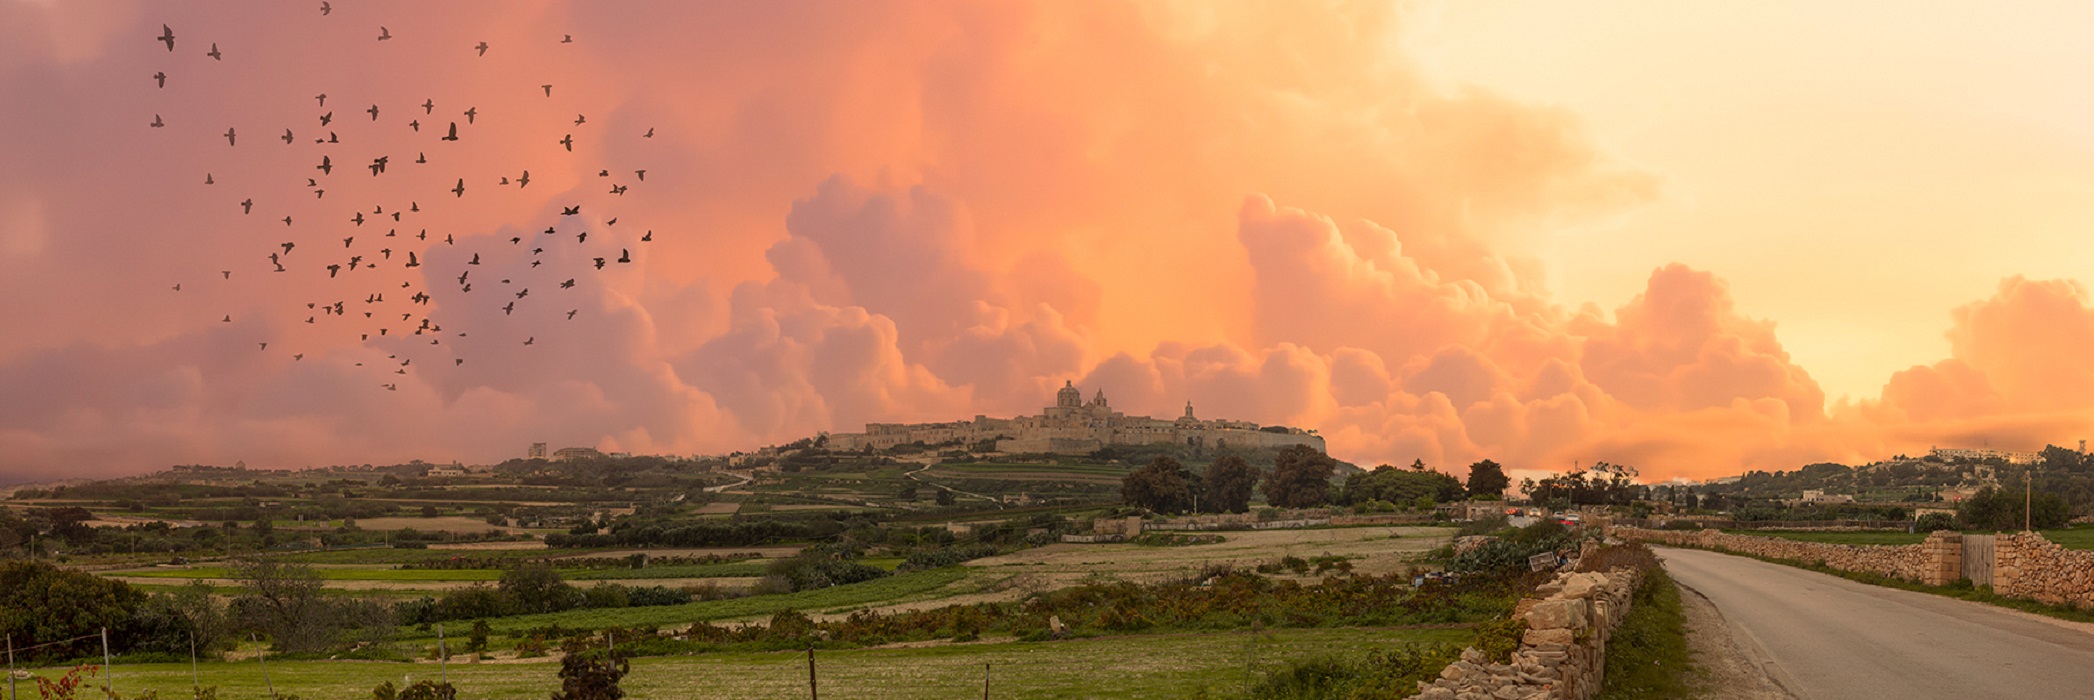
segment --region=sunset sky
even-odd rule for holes
[[[1649,479],[1701,478],[1829,460],[1857,463],[1940,445],[2033,450],[2094,435],[2094,52],[2084,48],[2094,6],[2071,2],[1923,7],[1909,3],[1183,2],[362,2],[147,3],[110,0],[0,0],[0,483],[129,473],[194,462],[288,468],[409,460],[498,462],[537,442],[649,453],[722,453],[880,422],[1032,414],[1068,379],[1131,413],[1235,418],[1319,429],[1335,456],[1366,466],[1419,460],[1453,472],[1485,456],[1527,473],[1602,460],[1638,466]]]

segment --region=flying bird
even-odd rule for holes
[[[489,47],[486,41],[481,41],[474,47],[477,49],[479,56],[484,56]]]
[[[426,157],[424,153],[418,152],[417,158],[415,162],[418,164],[426,164]]]
[[[164,123],[160,114],[156,114],[150,126],[154,128],[159,128],[164,127]]]
[[[242,201],[240,205],[243,209],[243,214],[251,214],[251,211],[253,203],[251,197]]]
[[[166,74],[164,72],[157,72],[152,76],[156,81],[159,88],[164,88],[166,81]]]
[[[457,181],[456,186],[451,190],[456,196],[461,198],[465,190],[463,179],[462,178]]]
[[[205,54],[215,60],[222,60],[222,56],[215,42],[211,46],[211,50]]]
[[[331,14],[331,5],[326,0],[322,0],[320,7],[320,10],[323,16]]]
[[[380,110],[377,105],[373,104],[367,111],[371,116],[372,121],[376,121],[378,118]]]
[[[281,138],[288,145],[292,144],[295,138],[291,129],[287,128],[284,134]]]
[[[171,29],[168,25],[163,24],[163,31],[158,40],[164,42],[169,52],[174,51],[175,41],[175,36]]]
[[[549,97],[552,89],[552,84],[546,84],[542,86],[546,96]]]
[[[458,139],[457,130],[455,122],[451,122],[449,126],[449,130],[447,135],[440,138],[440,140],[447,141],[457,141]]]
[[[579,214],[580,205],[575,205],[570,207],[564,207],[562,213],[563,216],[571,216]]]
[[[415,251],[408,251],[408,261],[404,266],[408,268],[411,268],[420,266]]]
[[[643,138],[651,138],[655,135],[655,130],[652,126],[643,134]]]
[[[563,40],[559,43],[573,43],[571,34],[563,35]]]
[[[470,125],[474,123],[476,118],[477,108],[476,107],[472,107],[462,113],[468,117],[468,124]]]
[[[570,278],[559,285],[561,289],[566,289],[574,287],[576,282],[575,278]]]
[[[525,170],[518,179],[517,183],[520,188],[528,185],[530,179],[528,170]]]
[[[419,132],[419,120],[414,120],[410,122],[410,126],[414,131]]]
[[[630,263],[631,261],[629,250],[621,248],[621,255],[617,262],[622,263]]]
[[[644,181],[646,171],[645,169],[641,169],[635,171],[637,177],[639,181]]]
[[[480,265],[480,257],[478,253],[474,253],[472,259],[466,264],[471,265]],[[463,276],[460,277],[463,279]]]
[[[332,117],[332,113],[331,111],[324,114],[320,117],[320,125],[324,127],[330,124]],[[322,95],[323,99],[324,95]]]
[[[573,309],[566,313],[568,320],[572,320],[575,316],[579,309]]]
[[[227,132],[223,135],[228,139],[229,146],[236,145],[236,133],[234,127],[229,127]]]
[[[327,96],[324,92],[320,94],[315,96],[318,102],[318,106],[324,108],[324,103]]]
[[[210,185],[216,184],[211,174],[207,173],[205,184]]]
[[[535,340],[535,336],[526,339],[526,341],[522,344],[528,346],[534,344]]]
[[[503,308],[505,315],[511,315],[516,304],[512,301],[507,303]]]
[[[427,98],[422,106],[425,108],[425,115],[429,114],[433,114],[433,98]]]
[[[387,28],[381,25],[381,32],[377,39],[379,41],[391,40],[392,36]]]
[[[229,270],[223,270],[221,271],[223,278],[229,280],[231,271]]]
[[[585,123],[585,116],[579,113],[575,121],[575,125],[581,125]]]
[[[572,149],[573,140],[571,134],[566,134],[560,142],[568,152],[572,152],[573,148]]]
[[[368,166],[372,171],[374,177],[384,172],[389,160],[389,156],[381,156],[377,158]]]
[[[315,167],[323,172],[323,175],[331,175],[332,165],[330,156],[323,155],[323,160],[321,164]]]

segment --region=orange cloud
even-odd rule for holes
[[[1675,265],[1653,271],[1641,293],[1611,313],[1552,300],[1539,253],[1560,227],[1614,217],[1661,195],[1659,178],[1609,157],[1567,112],[1435,79],[1414,55],[1408,4],[837,3],[818,11],[786,4],[628,3],[614,13],[548,0],[485,7],[407,2],[345,3],[325,19],[304,5],[221,9],[141,3],[0,4],[0,92],[0,125],[37,138],[0,164],[0,394],[0,479],[127,472],[192,461],[280,466],[415,459],[499,460],[536,441],[673,452],[726,451],[879,421],[938,420],[1034,411],[1064,379],[1103,389],[1123,411],[1173,416],[1190,400],[1201,414],[1317,427],[1344,459],[1454,467],[1486,456],[1525,470],[1601,459],[1639,464],[1652,476],[1707,475],[1822,458],[1850,458],[1985,430],[2032,440],[2086,424],[2093,371],[2066,360],[2094,334],[2085,292],[2073,284],[2010,280],[1995,298],[1958,311],[1950,360],[1896,374],[1880,399],[1836,407],[1782,348],[1773,322],[1745,316],[1716,276]],[[425,260],[330,276],[317,264],[351,235]],[[389,298],[335,319],[305,305],[354,304],[383,287]],[[180,26],[185,48],[170,55],[148,39],[162,22]],[[297,264],[275,274],[264,256],[285,241],[299,241]],[[444,337],[416,336],[400,313],[440,321]],[[572,264],[622,252],[635,260],[600,270]],[[473,108],[457,143],[433,138]],[[383,178],[363,171],[378,156],[394,162]],[[343,169],[316,173],[322,154]]]

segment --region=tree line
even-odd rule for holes
[[[1333,504],[1368,507],[1372,509],[1425,508],[1470,498],[1498,499],[1510,482],[1501,465],[1486,459],[1472,464],[1467,485],[1450,475],[1427,468],[1420,460],[1405,470],[1384,464],[1371,471],[1353,474],[1334,486],[1339,463],[1325,453],[1298,444],[1278,451],[1271,473],[1264,473],[1236,454],[1222,454],[1197,474],[1170,455],[1160,455],[1121,479],[1122,503],[1160,513],[1243,513],[1249,510],[1253,496],[1261,492],[1269,506],[1288,508],[1304,508]]]

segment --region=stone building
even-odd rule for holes
[[[869,423],[863,433],[829,434],[829,448],[842,450],[881,449],[918,442],[928,445],[956,442],[971,445],[994,439],[997,451],[1008,453],[1086,454],[1110,445],[1140,445],[1175,444],[1209,449],[1238,448],[1280,448],[1300,444],[1325,452],[1325,439],[1309,430],[1220,419],[1206,421],[1195,416],[1192,404],[1187,402],[1183,416],[1170,420],[1141,416],[1130,416],[1112,409],[1101,388],[1087,403],[1072,382],[1057,391],[1055,405],[1044,408],[1040,414],[1003,419],[977,415],[972,421],[906,424]]]

